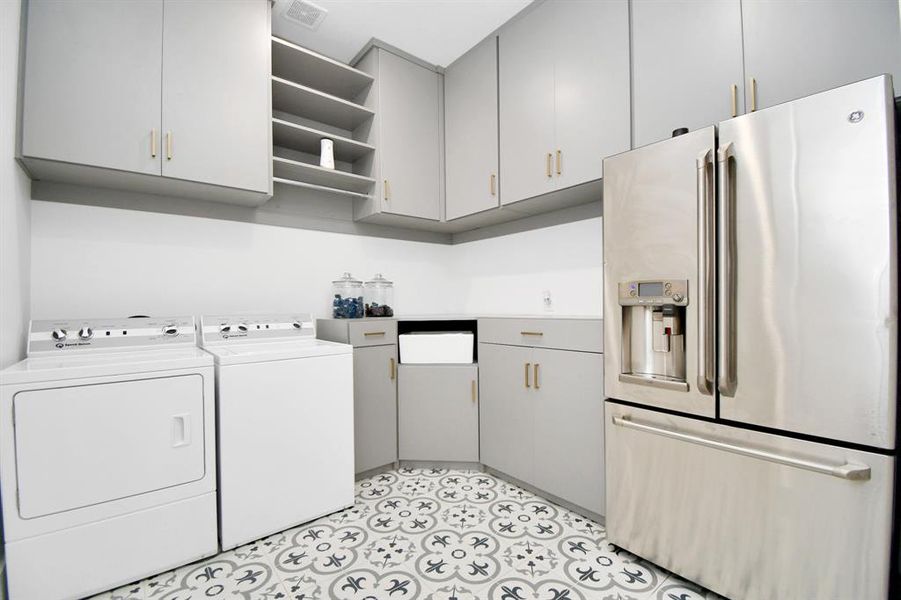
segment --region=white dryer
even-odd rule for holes
[[[49,600],[85,597],[217,553],[216,508],[214,369],[210,356],[197,348],[193,317],[158,319],[103,319],[31,322],[28,343],[28,358],[0,372],[0,479],[9,597]]]
[[[220,540],[223,551],[353,505],[354,499],[353,394],[353,346],[317,340],[310,315],[236,316],[202,316],[201,323],[203,347],[215,356],[219,451]]]

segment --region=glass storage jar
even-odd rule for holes
[[[365,313],[367,317],[394,317],[393,282],[386,280],[380,272],[375,277],[365,283]]]
[[[363,285],[361,281],[353,278],[350,273],[345,272],[341,278],[332,282],[333,302],[333,318],[362,318],[364,313],[363,302]]]

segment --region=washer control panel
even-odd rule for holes
[[[201,337],[202,345],[213,343],[265,341],[278,341],[282,339],[296,339],[300,337],[315,337],[315,329],[312,314],[298,313],[296,314],[261,315],[205,315],[201,317]]]
[[[185,345],[196,345],[195,322],[194,317],[180,317],[148,318],[143,317],[131,318],[113,318],[49,320],[33,320],[30,325],[28,345],[28,355],[47,353],[92,350],[138,350]]]

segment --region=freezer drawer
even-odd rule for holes
[[[894,457],[850,450],[609,403],[605,404],[607,503],[606,525],[609,541],[730,598],[886,598],[888,585]]]

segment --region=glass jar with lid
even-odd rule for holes
[[[373,278],[365,283],[365,315],[368,317],[394,317],[394,307],[393,294],[394,290],[393,283],[384,278],[381,273],[377,273]]]
[[[350,273],[345,272],[341,278],[332,282],[333,301],[332,302],[333,310],[332,314],[334,318],[362,318],[364,313],[363,300],[363,286],[362,281],[353,278]]]

